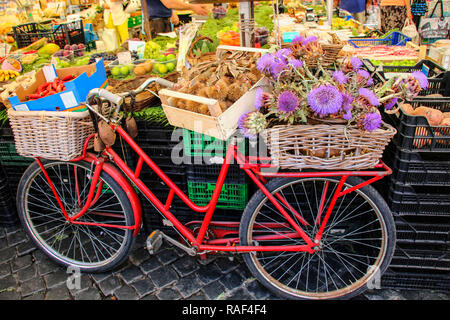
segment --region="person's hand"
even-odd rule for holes
[[[204,16],[208,15],[209,14],[209,10],[206,7],[206,6],[199,4],[191,4],[192,8],[192,12],[193,10],[197,15]]]
[[[174,25],[178,25],[179,23],[179,18],[178,16],[174,11],[170,19],[170,22]]]

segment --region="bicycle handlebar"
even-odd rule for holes
[[[136,89],[126,93],[115,94],[105,89],[96,88],[89,91],[86,100],[87,101],[86,105],[93,111],[99,115],[103,118],[98,112],[89,105],[89,103],[93,97],[98,96],[104,99],[109,101],[117,106],[116,109],[116,113],[118,113],[124,100],[124,98],[129,96],[133,94],[136,95],[140,93],[146,89],[150,84],[154,82],[166,87],[173,88],[175,84],[172,82],[165,79],[159,78],[150,78],[145,81]]]

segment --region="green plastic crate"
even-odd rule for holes
[[[19,155],[16,150],[15,145],[14,143],[10,142],[6,142],[2,141],[1,143],[0,141],[0,163],[5,166],[27,166],[32,162],[35,160],[32,158],[24,157]]]
[[[190,156],[210,156],[212,157],[217,155],[220,156],[225,156],[227,150],[228,144],[227,142],[213,137],[189,130],[183,128],[183,135],[184,151],[185,155]],[[238,148],[241,153],[246,154],[247,148],[247,140],[238,138]]]
[[[132,17],[129,17],[128,22],[128,28],[132,28],[138,26],[142,24],[142,16],[136,16]]]
[[[246,207],[248,200],[248,184],[224,184],[221,191],[217,204],[217,208],[234,209],[243,209]],[[211,198],[215,187],[216,183],[199,182],[187,181],[189,198],[196,204],[201,206],[207,205]]]

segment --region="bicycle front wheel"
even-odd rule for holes
[[[348,299],[365,291],[370,284],[375,285],[389,264],[392,257],[395,243],[395,226],[391,212],[384,200],[372,186],[366,186],[338,198],[324,230],[319,249],[313,253],[280,251],[274,252],[253,252],[243,254],[244,260],[252,273],[262,284],[279,296],[290,299]],[[283,207],[313,241],[340,179],[332,178],[298,178],[296,179],[273,179],[265,186],[271,194],[277,194],[284,199]],[[243,214],[240,227],[240,245],[274,245],[278,246],[297,245],[305,245],[304,241],[274,205],[262,192],[258,191],[249,202]],[[342,190],[359,184],[364,181],[357,177],[349,177]]]
[[[27,233],[36,245],[52,259],[58,263],[67,266],[74,266],[85,272],[102,272],[110,270],[122,262],[127,256],[133,242],[133,230],[120,227],[134,226],[134,216],[130,202],[126,194],[119,184],[103,170],[98,183],[99,196],[84,215],[76,220],[83,224],[75,224],[67,221],[45,176],[36,161],[25,172],[18,186],[17,205],[18,213],[23,226]],[[88,162],[74,162],[44,161],[43,164],[66,211],[69,216],[77,214],[86,202],[91,182],[92,172]]]

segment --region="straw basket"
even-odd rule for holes
[[[15,144],[18,154],[25,157],[41,157],[45,159],[67,161],[75,158],[82,153],[84,143],[87,137],[94,133],[94,128],[88,111],[76,112],[27,111],[15,111],[9,108],[8,115],[15,139]]]
[[[195,65],[200,62],[212,62],[216,60],[217,60],[216,55],[216,53],[214,52],[203,53],[200,57],[196,57],[194,53],[193,54],[193,49],[195,45],[198,41],[205,40],[206,40],[212,43],[214,41],[210,38],[205,36],[200,36],[192,42],[187,55],[187,61],[188,61],[190,65]]]
[[[330,170],[357,170],[373,168],[379,161],[387,144],[396,133],[396,129],[384,122],[381,128],[371,132],[363,131],[355,127],[348,127],[344,125],[331,125],[327,124],[313,125],[278,126],[265,130],[262,135],[270,151],[273,164],[284,169],[307,169]]]

